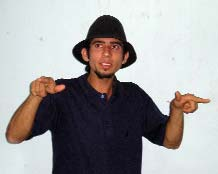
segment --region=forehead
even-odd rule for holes
[[[123,42],[115,38],[95,38],[93,39],[92,39],[91,43],[97,42],[110,43],[121,43]]]

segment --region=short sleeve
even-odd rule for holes
[[[48,95],[44,98],[43,98],[42,102],[41,102],[37,111],[33,125],[30,136],[27,139],[27,140],[32,138],[33,137],[40,135],[44,133],[48,130],[52,130],[54,126],[56,115],[56,109],[53,97],[51,96],[53,95]]]
[[[168,116],[165,115],[161,113],[161,112],[159,109],[150,97],[141,89],[140,88],[141,103],[141,107],[140,111],[143,118],[141,119],[143,120],[142,127],[143,136],[153,143],[159,145],[163,145],[163,141],[165,136],[166,125],[168,120]]]

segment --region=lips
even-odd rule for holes
[[[111,66],[111,64],[109,63],[101,63],[103,67],[104,66]]]
[[[113,65],[110,63],[103,62],[102,64],[101,62],[101,66],[105,69],[108,69]]]

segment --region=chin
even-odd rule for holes
[[[109,73],[104,73],[97,71],[95,73],[100,79],[109,78],[107,79],[114,77],[115,73],[111,73],[107,72]]]

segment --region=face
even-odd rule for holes
[[[129,56],[128,52],[124,54],[123,51],[123,46],[122,42],[117,39],[113,38],[96,38],[91,41],[90,46],[89,52],[88,54],[87,49],[83,48],[81,52],[82,56],[85,61],[89,62],[90,68],[90,75],[92,75],[96,76],[100,78],[109,78],[113,77],[116,72],[121,68],[122,64],[125,64]]]

